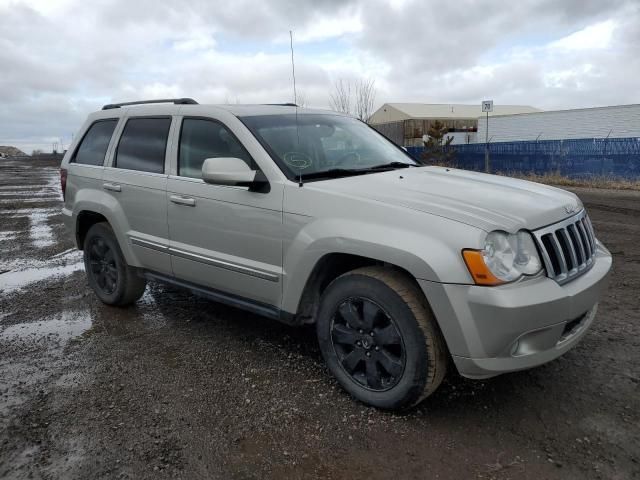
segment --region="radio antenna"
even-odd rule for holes
[[[290,30],[290,40],[291,58],[292,70],[293,88],[295,111],[296,130],[297,142],[297,147],[299,150],[300,146],[299,130],[298,117],[297,94],[296,88],[295,67],[294,58],[293,41],[293,37],[292,30]],[[302,168],[299,168],[299,187],[303,187],[302,174]]]
[[[290,43],[291,55],[292,71],[293,85],[294,101],[293,103],[297,105],[297,95],[296,86],[295,69],[294,58],[293,41],[292,30],[290,30]]]

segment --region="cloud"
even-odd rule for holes
[[[477,103],[484,98],[492,98],[498,103],[528,104],[548,109],[638,102],[640,91],[637,80],[640,69],[640,6],[636,0],[523,0],[519,2],[384,0],[307,0],[237,1],[224,3],[196,0],[175,3],[168,0],[105,0],[97,3],[77,0],[0,0],[0,13],[4,26],[0,33],[0,144],[11,143],[28,150],[62,136],[67,142],[89,112],[108,102],[171,96],[191,96],[202,102],[266,103],[292,100],[289,30],[294,30],[297,85],[310,106],[327,107],[331,83],[339,77],[376,79],[378,103],[396,101]]]

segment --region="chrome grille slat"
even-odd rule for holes
[[[569,234],[568,228],[571,226],[567,226],[567,228],[563,229],[557,231],[557,234],[562,237],[569,252],[568,264],[569,272],[569,276],[573,271],[578,269],[579,264],[576,253],[576,247],[571,236]]]
[[[539,249],[542,254],[543,260],[545,266],[551,266],[551,271],[555,271],[555,270],[553,266],[552,261],[549,255],[548,250],[542,241],[544,235],[539,238]],[[551,237],[551,234],[547,234],[546,237]],[[549,267],[547,267],[548,272],[549,271]]]
[[[592,254],[592,253],[588,239],[587,233],[581,220],[575,223],[578,227],[578,230],[580,234],[581,241],[584,247],[585,253],[585,258],[590,258]]]
[[[595,251],[595,246],[594,239],[595,237],[592,225],[589,218],[586,216],[581,220],[585,223],[588,234],[588,238],[591,245],[592,252],[593,251]]]
[[[561,246],[559,242],[559,239],[557,231],[552,234],[552,244],[555,254],[559,261],[560,265],[561,274],[568,275],[568,265]]]
[[[548,276],[560,284],[567,282],[587,271],[593,265],[596,248],[596,243],[593,228],[585,210],[574,216],[561,222],[540,229],[533,232]]]
[[[583,240],[582,239],[577,224],[572,224],[567,227],[571,236],[578,248],[577,255],[579,255],[579,260],[578,258],[580,264],[586,263],[586,257]]]

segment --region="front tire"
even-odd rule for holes
[[[138,276],[135,270],[127,264],[111,227],[105,222],[93,224],[86,234],[84,242],[84,264],[89,284],[101,301],[106,304],[117,306],[125,306],[133,303],[141,297],[146,287],[146,280]]]
[[[316,328],[321,351],[329,369],[345,390],[358,399],[373,406],[386,409],[399,409],[414,406],[437,389],[445,375],[447,362],[445,344],[434,317],[419,287],[404,272],[382,267],[365,267],[347,273],[339,277],[328,286],[322,297]]]

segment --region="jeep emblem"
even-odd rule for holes
[[[567,214],[573,213],[574,212],[579,209],[577,204],[568,204],[564,206],[564,208]]]

